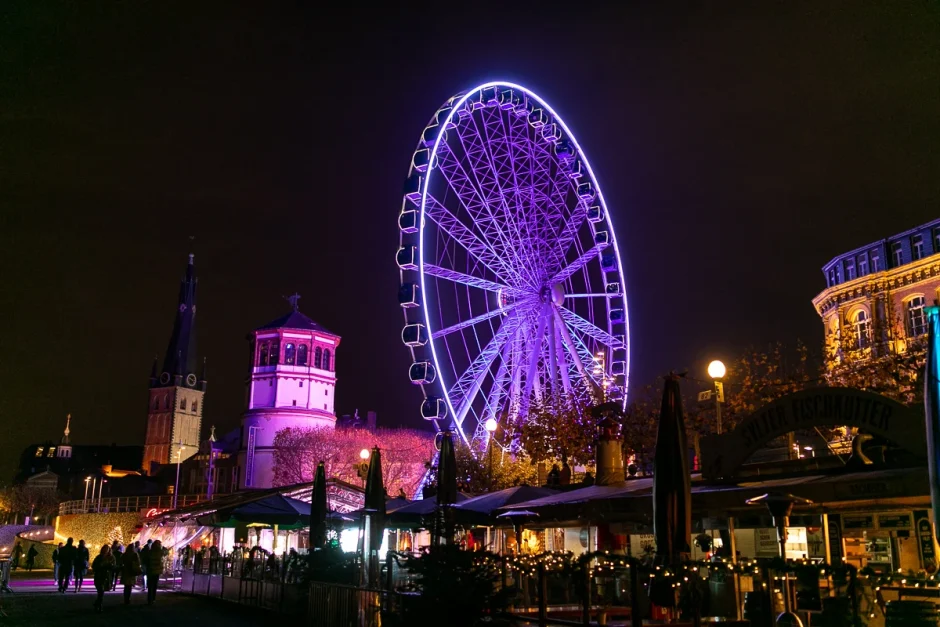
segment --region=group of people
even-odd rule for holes
[[[19,562],[23,554],[23,549],[20,542],[16,542],[11,555],[11,570],[17,570],[19,567]],[[34,567],[35,559],[38,554],[38,550],[36,549],[34,544],[30,544],[30,548],[26,553],[25,570],[29,573]]]
[[[97,611],[101,611],[105,591],[115,591],[119,582],[123,585],[124,603],[129,604],[133,588],[139,583],[141,588],[147,590],[148,605],[154,603],[159,579],[164,571],[164,551],[160,541],[147,541],[142,547],[139,541],[124,547],[118,542],[102,545],[97,556],[89,564],[89,552],[83,539],[77,545],[73,545],[73,538],[68,538],[65,544],[60,543],[53,553],[54,576],[58,584],[59,592],[65,593],[70,588],[70,579],[74,576],[74,592],[80,591],[90,565],[97,594],[94,606]]]

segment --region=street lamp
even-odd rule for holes
[[[370,452],[368,449],[364,448],[360,451],[359,455],[360,459],[364,461],[368,460],[370,456]]]
[[[359,456],[362,461],[357,466],[357,473],[363,483],[363,487],[365,487],[368,474],[369,465],[368,461],[371,455],[369,449],[364,448],[360,451]]]
[[[88,494],[90,486],[91,476],[89,476],[84,479],[85,485],[85,493],[83,501],[83,509],[84,513],[87,513],[88,507]]]
[[[101,509],[101,504],[103,492],[103,486],[107,481],[103,476],[99,485],[99,491],[97,511],[100,513]],[[95,494],[92,494],[93,499]]]
[[[714,391],[716,399],[716,411],[717,431],[718,435],[722,433],[721,405],[724,399],[723,388],[723,384],[721,380],[726,375],[726,366],[719,360],[714,360],[708,364],[707,370],[708,374],[714,381]]]
[[[177,509],[180,474],[181,462],[181,455],[185,446],[180,443],[178,446],[177,455],[178,460],[177,463],[177,470],[174,491],[173,505],[173,509]]]
[[[493,440],[495,433],[498,428],[498,423],[496,419],[491,417],[485,421],[484,426],[489,435],[488,442],[488,485],[491,491],[493,487]]]

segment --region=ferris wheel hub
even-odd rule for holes
[[[540,296],[543,303],[552,303],[559,306],[563,304],[565,297],[565,293],[563,284],[559,283],[552,284],[543,286],[540,292]]]

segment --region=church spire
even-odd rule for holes
[[[63,435],[61,439],[61,445],[70,445],[70,421],[71,417],[69,413],[67,416],[67,420]]]
[[[195,340],[195,321],[197,280],[194,269],[194,255],[190,253],[185,275],[181,283],[176,315],[173,330],[164,359],[160,382],[163,385],[173,384],[178,385],[184,384],[195,388],[196,351]]]

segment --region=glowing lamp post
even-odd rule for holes
[[[363,487],[365,487],[368,474],[369,465],[368,461],[371,455],[369,449],[364,448],[359,452],[359,457],[361,461],[357,466],[357,474],[363,483]]]
[[[88,507],[88,496],[90,485],[91,480],[91,476],[89,476],[84,479],[85,484],[85,493],[83,503],[83,509],[84,513],[87,513]]]
[[[724,399],[723,388],[723,384],[721,380],[726,374],[726,366],[719,360],[714,360],[708,364],[707,370],[708,374],[714,381],[714,389],[715,397],[717,433],[721,435],[722,431],[721,404]]]
[[[488,440],[488,484],[491,491],[493,487],[493,439],[498,427],[498,423],[495,418],[491,417],[485,421],[484,426],[485,429],[489,435]]]
[[[181,457],[183,450],[186,447],[179,443],[177,454],[177,469],[176,478],[173,496],[173,509],[177,509],[180,474],[181,464]]]

